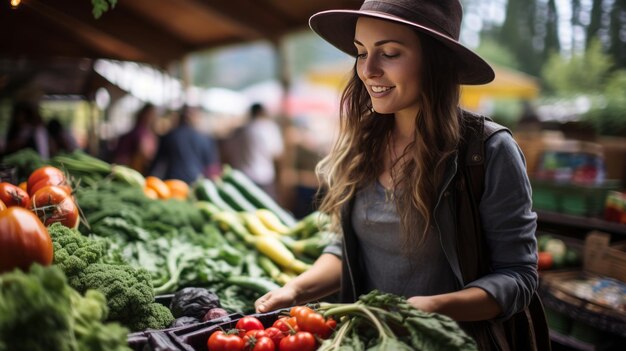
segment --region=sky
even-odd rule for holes
[[[483,27],[492,23],[496,25],[501,25],[505,18],[505,8],[508,0],[482,0],[477,8],[466,6],[463,23],[463,29],[461,35],[461,41],[469,47],[475,48],[480,44],[479,33]],[[572,28],[570,21],[572,15],[571,10],[571,0],[556,0],[556,4],[560,22],[559,29],[559,34],[561,47],[566,54],[572,51],[572,37],[576,38],[575,42],[584,43],[584,32]],[[582,0],[581,3],[583,13],[590,13],[592,4],[591,0]],[[582,20],[588,20],[588,16]]]

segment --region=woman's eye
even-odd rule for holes
[[[363,59],[367,57],[367,54],[365,53],[357,53],[357,59]]]
[[[394,54],[396,53],[392,54],[384,53],[381,55],[387,58],[394,58],[399,56],[399,54]]]

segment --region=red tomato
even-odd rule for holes
[[[270,338],[264,335],[264,330],[252,330],[247,332],[243,339],[245,344],[244,349],[247,351],[274,351],[276,348],[274,341]]]
[[[272,326],[275,327],[285,334],[289,334],[293,331],[299,331],[298,327],[297,322],[295,317],[282,317],[280,318],[274,322]]]
[[[306,331],[325,339],[329,337],[333,330],[326,324],[326,320],[322,315],[318,313],[313,311],[308,313],[300,313],[300,316],[296,317],[299,329],[303,331]]]
[[[299,317],[303,317],[311,313],[315,313],[316,312],[312,309],[306,306],[295,306],[290,309],[290,316],[298,318]]]
[[[553,264],[553,257],[551,253],[546,251],[540,251],[538,254],[538,270],[544,270],[552,268]]]
[[[39,189],[32,197],[32,209],[45,225],[47,226],[53,223],[58,222],[69,228],[76,228],[79,223],[79,213],[78,208],[72,198],[60,187],[48,185]]]
[[[28,193],[32,195],[38,190],[43,187],[47,185],[62,186],[66,192],[69,188],[68,194],[71,194],[71,189],[67,183],[67,180],[64,173],[59,169],[55,167],[49,166],[45,166],[38,169],[31,173],[28,179],[27,184]]]
[[[271,338],[264,336],[262,337],[258,337],[254,343],[249,346],[252,347],[247,350],[256,351],[274,351],[276,347],[275,344]]]
[[[213,333],[209,338],[207,342],[207,346],[209,351],[243,351],[245,344],[242,338],[235,334],[228,334],[221,330]]]
[[[7,182],[2,182],[0,185],[0,200],[8,207],[17,206],[26,208],[30,208],[30,197],[27,192],[17,186]]]
[[[266,336],[273,340],[275,345],[279,345],[280,341],[288,334],[282,332],[281,330],[275,327],[268,327],[270,328],[266,328],[263,332],[263,336]]]
[[[245,316],[238,320],[235,327],[239,332],[239,336],[242,337],[246,335],[246,332],[253,330],[263,330],[265,329],[262,323],[256,317],[250,316]]]
[[[337,324],[337,323],[334,319],[329,317],[326,321],[326,325],[331,329],[334,330],[336,328]]]
[[[311,351],[315,350],[316,346],[316,342],[315,338],[311,333],[303,331],[299,331],[293,335],[287,336],[281,340],[279,347],[279,351]]]
[[[46,228],[36,216],[29,210],[17,206],[8,208],[0,213],[0,273],[19,268],[26,271],[32,263],[36,262],[46,266],[51,264],[53,259],[53,248],[51,239]]]

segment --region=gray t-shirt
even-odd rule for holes
[[[402,251],[402,241],[400,237],[400,224],[395,204],[379,182],[375,181],[357,193],[352,214],[352,223],[359,241],[360,253],[364,263],[366,280],[365,286],[368,291],[374,289],[407,297],[420,295],[425,296],[455,291],[455,277],[447,261],[436,234],[432,230],[422,244],[408,258]]]

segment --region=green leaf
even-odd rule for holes
[[[109,10],[109,6],[111,9],[115,7],[117,0],[91,0],[93,8],[92,12],[95,18],[97,19],[102,16],[103,13]]]

